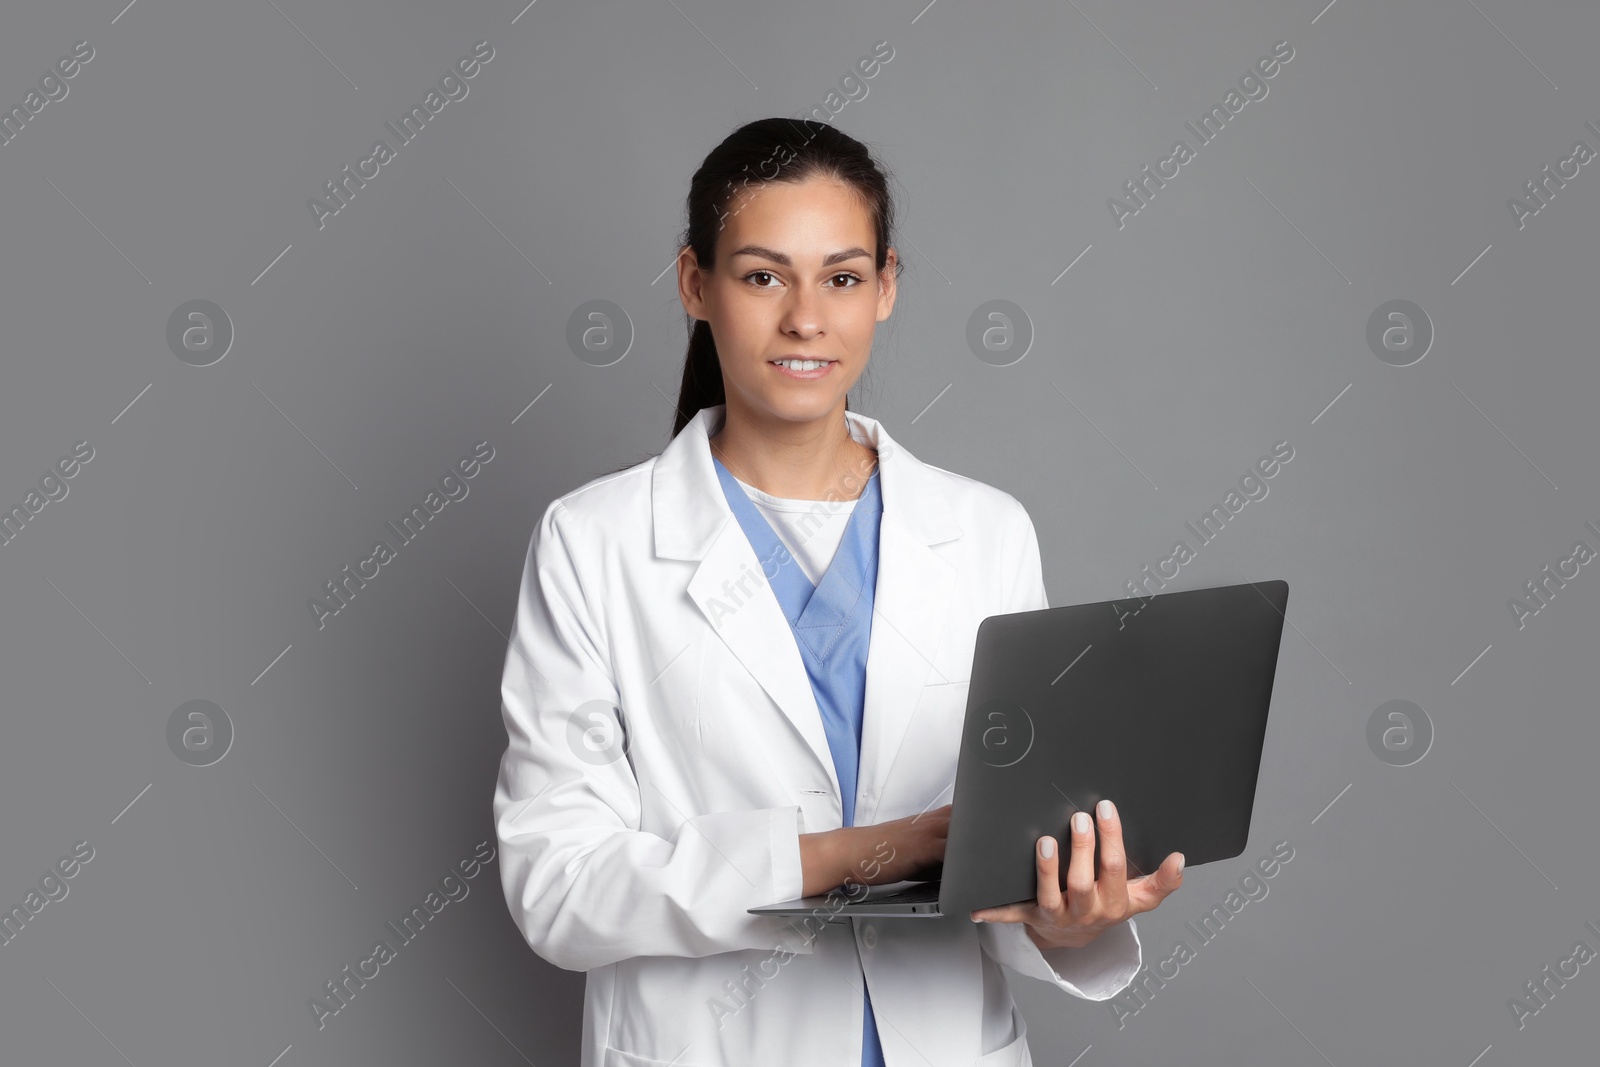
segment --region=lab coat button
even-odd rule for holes
[[[874,948],[877,942],[877,932],[875,927],[871,926],[866,926],[862,935],[862,940],[866,948],[870,949]]]

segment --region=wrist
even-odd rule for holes
[[[842,827],[831,830],[800,835],[800,846],[802,866],[803,896],[819,895],[842,884],[851,870],[850,849],[856,828]]]

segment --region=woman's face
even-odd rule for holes
[[[888,319],[895,299],[894,249],[881,275],[874,267],[875,231],[869,212],[847,185],[820,176],[801,183],[772,182],[748,186],[735,195],[718,238],[716,262],[712,270],[700,270],[690,249],[679,260],[680,298],[691,317],[708,321],[717,347],[730,411],[738,409],[758,418],[802,422],[827,418],[838,411],[868,361],[876,323]],[[771,361],[793,358],[830,361],[824,371],[794,376]]]

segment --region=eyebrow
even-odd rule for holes
[[[762,246],[751,244],[742,247],[731,254],[732,256],[745,255],[756,256],[770,260],[784,266],[792,266],[792,260],[788,255]],[[859,246],[831,253],[824,258],[822,265],[825,267],[858,257],[870,257],[870,253]]]

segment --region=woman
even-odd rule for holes
[[[1064,887],[1054,837],[1039,838],[1037,900],[963,916],[889,920],[752,916],[746,909],[852,884],[880,884],[936,874],[942,857],[976,627],[987,615],[1047,607],[1035,530],[1019,501],[994,487],[919,462],[845,400],[867,363],[875,326],[893,311],[898,266],[887,181],[863,145],[824,123],[769,119],[743,126],[712,151],[692,179],[678,293],[693,323],[673,439],[661,455],[593,480],[551,503],[532,537],[501,691],[508,740],[494,799],[503,885],[512,915],[533,949],[558,967],[587,971],[581,1062],[597,1066],[1031,1064],[1025,1031],[999,963],[1089,1000],[1106,1000],[1129,984],[1142,959],[1132,915],[1151,909],[1181,883],[1182,856],[1129,883],[1114,807],[1098,814],[1102,869],[1096,882],[1094,826],[1073,827]]]

